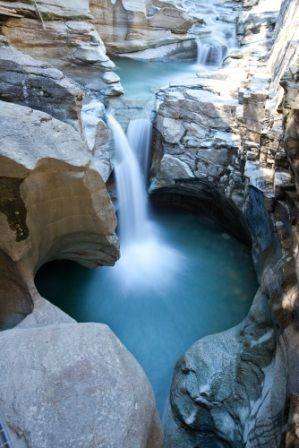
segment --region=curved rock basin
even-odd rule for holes
[[[88,321],[102,322],[108,324],[125,345],[135,356],[145,370],[153,386],[160,413],[162,412],[169,389],[174,366],[179,357],[198,339],[208,334],[225,330],[238,323],[246,315],[257,287],[256,279],[251,260],[250,251],[234,239],[216,228],[206,227],[192,213],[168,212],[154,212],[156,243],[151,247],[141,245],[132,249],[131,258],[127,260],[122,260],[114,267],[107,267],[95,270],[89,270],[71,262],[53,262],[41,268],[36,277],[36,284],[41,294],[76,319],[83,322]]]

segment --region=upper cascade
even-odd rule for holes
[[[115,162],[114,166],[116,178],[117,194],[119,206],[120,236],[122,242],[127,243],[141,239],[144,235],[147,221],[147,199],[144,180],[140,165],[126,135],[121,126],[112,114],[107,114],[107,121],[112,131],[115,147]],[[134,147],[135,151],[139,149],[138,140],[142,141],[143,135],[139,136],[140,127],[131,125],[131,131],[130,129],[131,139],[135,143]],[[139,124],[138,120],[135,124]]]

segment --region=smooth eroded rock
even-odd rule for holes
[[[34,448],[65,447],[132,448],[161,448],[161,435],[152,390],[142,369],[107,326],[98,324],[75,324],[69,323],[44,327],[9,330],[0,334],[2,349],[0,359],[1,378],[0,383],[0,399],[2,415],[10,433],[13,445],[17,448],[27,446]]]

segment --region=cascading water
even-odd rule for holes
[[[217,67],[221,65],[225,56],[227,50],[226,46],[219,43],[208,44],[197,41],[197,60],[198,64],[205,65],[211,65]]]
[[[107,117],[108,124],[112,131],[115,145],[115,150],[116,158],[115,169],[117,193],[119,208],[120,232],[121,243],[127,244],[131,241],[140,240],[144,235],[147,225],[147,214],[146,209],[147,200],[143,178],[139,164],[126,136],[120,125],[110,113]]]
[[[202,66],[208,66],[221,67],[223,61],[227,54],[228,50],[235,47],[237,43],[235,28],[233,24],[234,20],[226,20],[232,12],[228,5],[224,2],[216,0],[211,0],[207,3],[202,3],[195,0],[182,0],[185,8],[202,18],[205,24],[204,30],[202,25],[195,25],[191,31],[197,43],[197,62]]]
[[[108,124],[112,131],[115,145],[115,173],[117,190],[121,251],[121,257],[113,271],[118,281],[122,281],[127,288],[136,288],[138,284],[143,288],[146,282],[152,283],[158,281],[159,287],[163,288],[176,270],[180,257],[176,251],[163,244],[159,236],[159,230],[149,218],[148,213],[146,187],[146,171],[149,161],[151,134],[151,123],[149,119],[132,120],[128,129],[128,138],[125,134],[121,126],[112,115],[108,113],[107,120]]]
[[[152,124],[149,118],[141,118],[139,119],[135,119],[130,121],[127,132],[128,140],[137,158],[142,171],[145,177],[147,177],[149,167],[150,157],[150,149],[152,134]]]

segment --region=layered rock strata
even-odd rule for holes
[[[68,15],[56,18],[50,14],[42,21],[36,14],[32,16],[30,1],[27,9],[21,11],[23,15],[17,18],[2,16],[2,32],[9,43],[17,49],[32,57],[61,70],[87,90],[94,91],[100,96],[121,95],[123,91],[118,78],[114,73],[114,80],[107,75],[115,66],[107,55],[103,41],[90,20],[80,20],[75,16]]]

